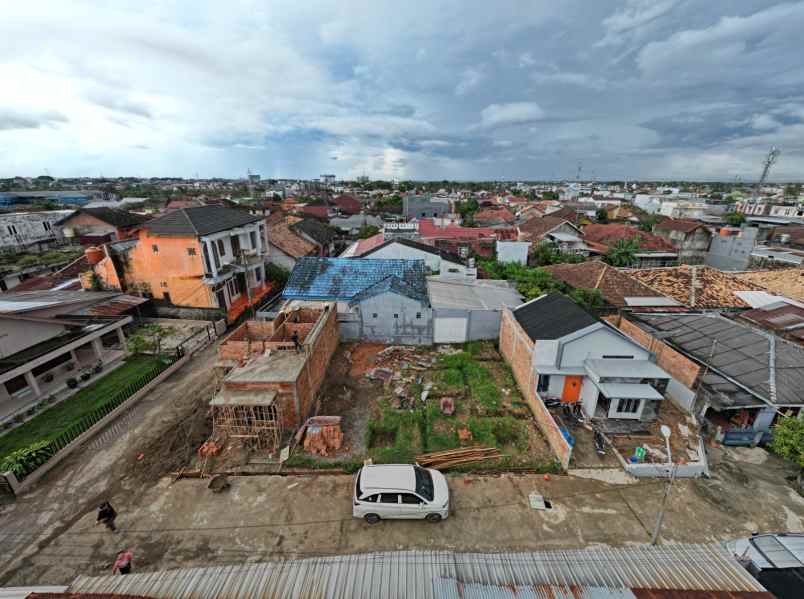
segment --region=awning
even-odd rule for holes
[[[660,400],[664,397],[655,389],[651,386],[647,384],[609,383],[596,385],[606,398],[627,399],[637,399]]]

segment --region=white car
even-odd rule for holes
[[[355,480],[353,503],[353,516],[364,520],[372,525],[383,519],[425,519],[431,522],[437,522],[449,516],[449,490],[445,477],[439,471],[406,464],[396,465],[370,465],[362,467],[357,474]]]

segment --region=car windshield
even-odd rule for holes
[[[432,501],[434,497],[434,491],[432,477],[429,471],[419,467],[414,467],[416,484],[416,492],[429,501]]]

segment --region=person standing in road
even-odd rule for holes
[[[109,502],[105,502],[100,505],[97,518],[96,525],[103,523],[110,531],[114,532],[118,531],[115,525],[115,521],[117,514],[115,510]]]
[[[133,565],[133,552],[129,549],[125,549],[119,553],[113,567],[113,574],[118,572],[122,575],[130,573]]]

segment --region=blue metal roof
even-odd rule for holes
[[[288,299],[323,300],[338,300],[347,301],[355,299],[361,293],[360,299],[391,290],[416,299],[426,300],[427,293],[425,264],[423,260],[379,259],[361,259],[305,257],[298,260],[284,289],[283,296]]]

